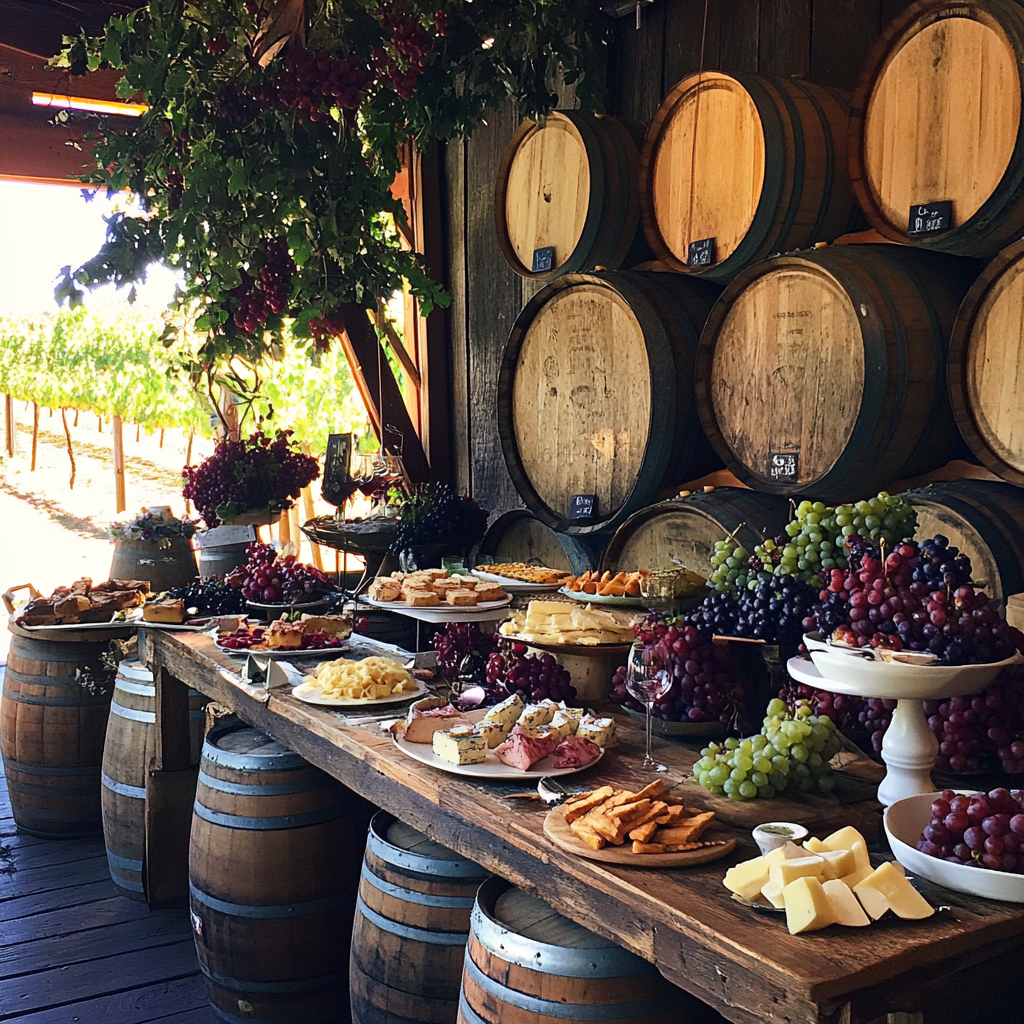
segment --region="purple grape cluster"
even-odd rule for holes
[[[313,51],[294,49],[286,56],[281,71],[250,88],[250,95],[261,109],[284,108],[295,110],[300,120],[316,122],[330,119],[330,106],[355,111],[359,106],[365,89],[372,79],[370,72],[349,57],[335,58],[323,51]]]
[[[688,618],[705,635],[733,636],[761,640],[771,643],[798,643],[807,627],[814,624],[810,621],[818,601],[818,589],[793,576],[778,575],[734,594],[728,591],[711,593]]]
[[[525,701],[538,701],[546,699],[575,703],[578,693],[572,684],[570,671],[559,665],[551,654],[528,655],[526,645],[502,640],[488,658],[486,669],[486,688],[498,701],[517,694]]]
[[[315,567],[297,562],[294,556],[279,557],[275,549],[268,545],[253,543],[246,547],[247,564],[234,570],[227,576],[227,583],[240,591],[247,600],[269,603],[293,604],[314,599],[321,594],[335,589],[328,576]]]
[[[1024,791],[999,788],[964,796],[951,790],[943,790],[931,805],[931,818],[917,843],[917,849],[925,854],[968,866],[1011,872],[1024,872]]]
[[[488,658],[494,649],[496,641],[495,634],[482,632],[474,623],[449,623],[435,634],[432,641],[441,675],[449,682],[467,682],[471,677],[474,684],[482,684],[485,679],[473,677],[484,676]]]
[[[261,265],[256,278],[251,277],[248,272],[242,270],[242,283],[230,292],[235,304],[234,323],[239,329],[250,334],[272,314],[285,312],[291,294],[292,280],[296,267],[285,241],[279,238],[271,238],[266,240],[262,248]]]
[[[212,455],[197,466],[185,466],[182,471],[184,481],[183,496],[194,504],[209,529],[223,521],[244,512],[275,508],[288,508],[306,485],[320,475],[317,460],[304,454],[289,441],[292,431],[279,431],[273,439],[258,431],[244,441],[222,441]]]

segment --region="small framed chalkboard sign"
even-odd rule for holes
[[[554,247],[542,247],[534,250],[531,269],[533,273],[539,273],[551,271],[553,267],[554,255]]]
[[[949,230],[952,225],[952,201],[939,201],[926,204],[920,204],[910,207],[907,235],[920,235],[937,233]]]
[[[571,496],[569,505],[568,518],[573,519],[591,519],[597,514],[597,496],[594,494],[575,494]]]
[[[711,266],[715,262],[716,254],[716,238],[706,238],[689,243],[688,250],[687,264],[691,267]]]
[[[797,480],[799,465],[799,452],[792,451],[788,452],[768,452],[766,473],[770,480],[784,482]]]

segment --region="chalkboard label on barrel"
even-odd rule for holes
[[[774,481],[794,481],[798,479],[799,457],[799,452],[769,452],[767,458],[767,476]]]
[[[688,248],[688,257],[687,262],[689,267],[710,266],[715,262],[716,238],[706,238],[689,243]]]
[[[940,201],[931,203],[911,206],[907,235],[919,235],[943,232],[949,230],[952,224],[952,201]]]
[[[597,494],[573,494],[570,499],[568,518],[573,519],[591,519],[596,515],[597,509]]]
[[[531,269],[533,273],[549,272],[553,267],[554,255],[554,247],[542,247],[534,250]]]

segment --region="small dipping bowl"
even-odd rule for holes
[[[806,828],[798,824],[790,822],[767,822],[758,826],[752,831],[752,835],[763,856],[789,842],[798,843],[805,839],[809,834]]]

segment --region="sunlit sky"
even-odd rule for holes
[[[0,315],[57,311],[53,295],[54,282],[62,266],[77,267],[95,254],[103,243],[105,227],[103,216],[110,214],[113,204],[102,192],[87,204],[80,189],[74,187],[0,180]],[[163,267],[151,269],[146,286],[139,287],[139,301],[156,308],[164,307],[173,295],[173,275]],[[108,287],[88,295],[87,303],[125,301],[127,288],[120,293]]]

